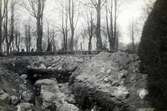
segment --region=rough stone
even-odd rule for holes
[[[0,90],[0,101],[2,101],[8,103],[9,103],[10,99],[10,98],[9,94],[5,92],[2,90]]]
[[[38,88],[39,86],[41,90],[40,91],[40,96],[42,100],[42,104],[44,110],[45,109],[53,105],[54,104],[58,107],[60,107],[62,105],[64,96],[60,91],[58,85],[57,81],[56,80],[46,79],[42,79],[44,80],[40,80],[35,83],[36,86],[37,84]]]
[[[20,77],[21,79],[26,80],[28,76],[26,74],[22,74]]]
[[[18,104],[20,100],[17,96],[14,95],[10,97],[10,103],[13,105],[17,105]]]
[[[124,52],[117,52],[112,54],[103,52],[93,58],[88,62],[83,64],[79,69],[75,71],[71,77],[70,84],[76,100],[80,107],[85,110],[87,109],[91,109],[92,106],[96,106],[101,107],[103,108],[99,111],[109,111],[117,109],[120,109],[117,111],[123,111],[127,110],[132,111],[136,110],[139,106],[143,106],[144,107],[148,105],[147,102],[142,102],[146,100],[144,98],[142,101],[135,90],[137,90],[141,88],[146,88],[146,82],[147,78],[141,74],[139,73],[132,73],[133,71],[128,69],[131,62],[137,61],[137,57],[134,57],[137,55],[131,55]],[[129,79],[133,76],[134,77],[132,81]]]
[[[17,111],[33,111],[33,104],[27,103],[21,103],[17,105]]]
[[[77,107],[74,105],[69,103],[68,104],[69,100],[72,104],[73,101],[74,100],[70,97],[68,89],[65,90],[64,88],[66,87],[67,89],[66,85],[61,84],[60,86],[55,79],[42,79],[44,80],[39,80],[34,84],[38,87],[40,87],[40,94],[39,98],[40,97],[42,101],[42,109],[47,110],[45,109],[50,109],[52,111],[51,109],[54,108],[54,110],[61,111],[79,111]]]
[[[75,105],[67,103],[66,101],[58,110],[59,111],[80,111]]]
[[[22,96],[22,100],[24,100],[26,102],[30,102],[33,98],[33,93],[29,90],[25,90],[27,91],[23,91],[21,95]]]

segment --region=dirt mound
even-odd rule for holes
[[[139,61],[137,56],[136,55],[132,55],[122,52],[112,53],[114,54],[108,53],[103,52],[93,58],[88,62],[85,63],[79,68],[74,72],[71,78],[71,87],[76,98],[76,101],[81,105],[79,106],[83,109],[91,109],[94,107],[100,107],[99,110],[102,111],[118,111],[126,111],[126,110],[130,111],[134,111],[139,108],[148,106],[148,102],[144,99],[147,94],[146,79],[146,75],[145,75],[138,73],[138,65]],[[144,92],[144,97],[140,98],[139,93]],[[136,66],[131,66],[136,62]]]
[[[74,97],[72,94],[68,86],[68,83],[63,82],[68,82],[63,80],[65,79],[68,80],[71,74],[78,66],[79,65],[85,61],[85,57],[61,56],[23,56],[21,57],[13,57],[9,58],[5,57],[1,59],[0,57],[0,110],[4,111],[29,110],[27,111],[32,110],[39,111],[44,110],[52,111],[57,109],[58,110],[63,111],[61,110],[68,111],[71,107],[71,110],[76,110],[74,111],[80,110],[74,105],[75,103]],[[57,80],[58,78],[58,81],[64,81],[60,84]],[[62,98],[58,96],[63,95]],[[54,77],[54,80],[51,79]],[[38,87],[36,86],[40,86],[40,88]]]

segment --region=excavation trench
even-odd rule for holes
[[[138,73],[138,59],[136,55],[130,55],[123,52],[119,52],[114,54],[106,53],[102,53],[96,56],[90,60],[86,61],[77,57],[68,57],[70,56],[62,57],[22,57],[15,60],[13,64],[8,66],[8,69],[12,70],[11,69],[20,75],[20,79],[22,77],[26,84],[33,93],[33,98],[29,102],[34,105],[34,107],[38,109],[34,111],[56,111],[69,111],[68,108],[71,107],[79,110],[70,110],[73,111],[90,111],[94,110],[99,111],[133,111],[141,107],[149,107],[149,103],[145,102],[145,99],[139,99],[137,91],[143,90],[147,90],[146,81],[146,76],[142,74]],[[66,110],[63,109],[66,108]]]
[[[25,75],[27,76],[26,80],[28,84],[29,82],[34,96],[32,102],[36,107],[42,106],[43,102],[45,99],[44,97],[40,97],[42,92],[40,91],[45,90],[52,94],[58,94],[57,95],[65,94],[66,97],[68,97],[64,100],[69,104],[71,104],[78,107],[81,110],[91,111],[94,108],[100,106],[96,101],[89,101],[89,96],[91,95],[80,95],[81,101],[77,101],[78,97],[77,95],[75,98],[74,92],[76,91],[73,92],[70,87],[72,79],[73,76],[71,76],[74,71],[78,70],[78,65],[74,65],[72,68],[68,68],[73,65],[65,63],[61,63],[58,67],[59,68],[52,69],[54,68],[47,68],[44,66],[43,68],[43,64],[45,63],[38,62],[38,65],[32,63],[28,63],[24,68],[20,68],[18,67],[22,64],[22,60],[21,63],[17,64],[17,68],[16,72],[20,74],[20,76]],[[53,106],[51,105],[47,107],[44,109],[48,108],[50,110],[48,111],[53,111],[55,110],[57,106],[53,105]],[[57,93],[57,89],[51,89],[55,86],[58,86],[58,90],[62,91],[61,92],[60,94],[58,93]],[[40,86],[38,83],[40,80]],[[54,80],[58,83],[53,82]],[[43,89],[41,88],[45,87],[45,89]],[[81,102],[82,100],[86,102]],[[96,111],[100,111],[100,108],[99,110]],[[51,84],[49,83],[52,82]],[[52,91],[54,90],[54,92]],[[66,106],[68,106],[67,104]],[[65,64],[67,65],[64,65]],[[65,66],[67,67],[64,67]],[[47,87],[49,88],[46,88]]]
[[[32,89],[33,97],[32,101],[30,101],[34,106],[39,108],[39,110],[57,111],[57,107],[60,106],[68,106],[69,104],[73,106],[71,107],[78,108],[73,104],[76,104],[73,96],[68,85],[70,77],[72,73],[72,72],[76,70],[76,68],[73,68],[75,69],[69,71],[65,70],[55,70],[32,68],[28,68],[28,66],[24,73],[23,74],[19,76],[25,75],[27,76],[26,80],[29,85]],[[58,105],[53,102],[56,101],[64,101],[65,99],[65,103],[58,103]],[[42,91],[48,92],[48,95],[44,95]],[[60,98],[59,95],[64,95],[63,98]],[[51,98],[49,100],[45,99],[50,96]],[[59,99],[53,100],[51,100],[52,98],[54,99],[55,97]],[[48,105],[49,101],[51,103],[53,103]],[[47,96],[45,97],[43,97],[43,95]],[[60,108],[58,111],[61,110]],[[53,94],[53,97],[51,97],[52,96]],[[59,105],[60,104],[62,105]]]
[[[81,60],[75,57],[60,57],[58,56],[54,57],[50,56],[48,57],[44,57],[40,56],[42,57],[18,57],[12,61],[8,62],[10,63],[5,63],[4,65],[7,69],[12,71],[19,75],[20,77],[24,82],[24,83],[26,94],[21,92],[21,99],[20,101],[24,103],[24,102],[32,104],[35,109],[35,111],[63,111],[67,111],[63,109],[68,109],[68,107],[72,107],[73,109],[77,109],[75,100],[71,90],[69,86],[69,83],[70,77],[75,70],[77,69],[78,65],[82,63],[82,58]],[[24,101],[22,95],[27,97],[30,93],[32,94],[31,99],[27,100],[29,101]],[[17,103],[20,104],[22,103]]]
[[[75,70],[70,71],[66,71],[54,70],[38,69],[26,69],[28,70],[24,73],[29,77],[27,79],[33,84],[38,80],[43,79],[47,79],[54,78],[56,79],[58,83],[65,83],[69,82],[69,79],[72,74],[72,72]]]

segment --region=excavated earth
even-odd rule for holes
[[[153,109],[149,102],[149,95],[150,93],[147,89],[147,75],[139,73],[139,65],[140,61],[137,55],[133,54],[128,54],[124,52],[117,52],[112,54],[110,53],[102,52],[94,57],[90,56],[70,56],[72,55],[64,56],[32,56],[10,57],[4,57],[0,58],[0,111],[140,111],[144,111],[149,109]]]

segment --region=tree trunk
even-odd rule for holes
[[[118,38],[117,25],[117,0],[114,0],[114,4],[115,8],[114,11],[115,9],[114,18],[114,50],[115,52],[118,51]]]
[[[41,18],[38,17],[37,20],[37,51],[40,52],[42,51],[42,36],[43,34],[41,22]]]
[[[131,37],[132,47],[132,51],[135,52],[136,48],[135,50],[135,45],[134,32],[134,23],[132,21],[131,32]]]
[[[0,53],[2,53],[2,40],[4,40],[2,39],[2,18],[0,17]],[[0,15],[1,16],[1,15]]]
[[[92,38],[94,36],[89,37],[88,47],[88,51],[91,52],[92,48]]]
[[[6,11],[5,16],[4,30],[4,34],[6,42],[6,47],[7,55],[9,55],[9,47],[10,49],[9,43],[8,30],[8,4],[5,4],[5,13]]]
[[[38,10],[36,19],[37,21],[37,50],[38,52],[42,52],[42,45],[43,31],[43,17],[44,3],[46,1],[42,1],[38,0]]]
[[[102,50],[102,45],[101,32],[101,0],[98,0],[98,3],[96,8],[97,14],[97,21],[96,32],[97,42],[96,47],[97,45],[97,50]]]
[[[68,36],[68,15],[66,15],[66,19],[65,28],[65,49],[67,52],[68,42],[68,38],[67,40]]]
[[[16,31],[15,34],[15,46],[17,50],[18,53],[20,50],[20,41],[21,43],[20,38],[20,33]]]
[[[110,9],[110,12],[108,11],[108,7],[106,6],[106,26],[107,26],[107,36],[108,36],[108,41],[109,41],[109,48],[110,48],[110,51],[114,51],[114,39],[113,38],[115,38],[113,37],[113,13],[112,13],[112,7],[113,7],[112,3],[111,3],[111,9]],[[110,17],[110,20],[109,20],[109,17]],[[108,16],[110,16],[108,17]],[[108,15],[109,14],[109,15]]]
[[[69,20],[70,24],[71,36],[70,42],[69,47],[70,45],[70,50],[73,51],[74,49],[74,37],[75,33],[74,20],[74,1],[73,0],[69,0]]]
[[[72,28],[71,30],[71,34],[70,47],[71,51],[75,50],[74,49],[74,28]]]
[[[14,24],[15,20],[14,22],[14,17],[15,11],[14,13],[15,8],[15,4],[14,1],[12,1],[11,6],[11,24],[10,28],[11,26],[10,30],[11,29],[9,41],[9,47],[11,47],[10,50],[11,48],[10,52],[12,49],[12,43],[14,39]]]
[[[2,6],[2,0],[0,0],[0,53],[2,53],[2,39],[3,41],[2,36],[2,26],[3,18],[2,9],[3,11]]]

